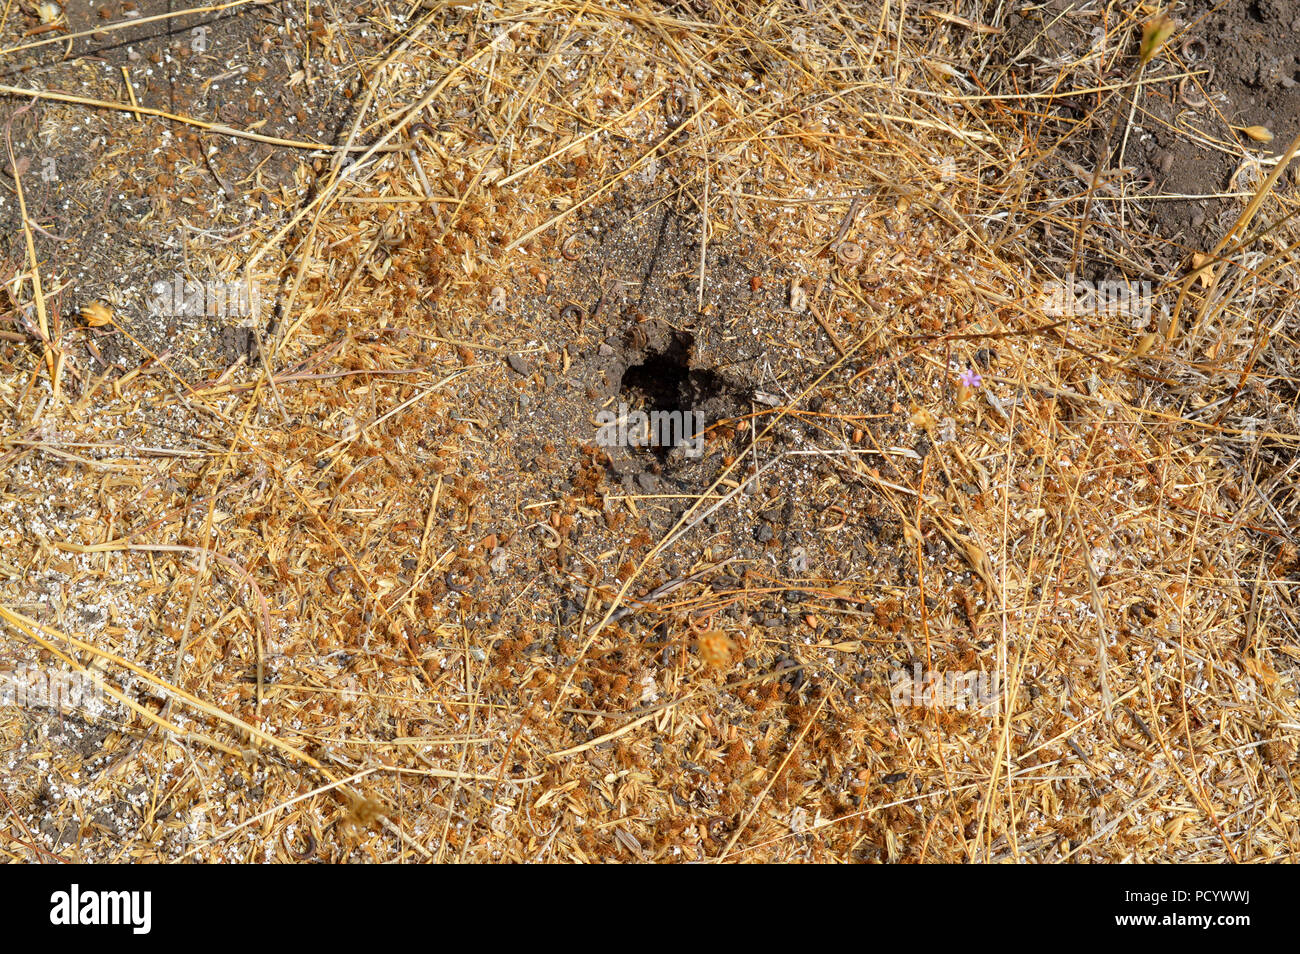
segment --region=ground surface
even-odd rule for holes
[[[1290,860],[1297,848],[1296,510],[1296,170],[1264,183],[1300,131],[1295,4],[1175,4],[1182,28],[1139,73],[1141,25],[1159,11],[1088,3],[905,7],[693,3],[321,5],[246,3],[186,16],[162,3],[79,5],[44,26],[34,9],[11,7],[0,32],[11,162],[0,177],[6,295],[0,308],[0,677],[76,672],[102,699],[0,707],[0,851],[7,860],[475,860],[1151,861]],[[697,414],[704,450],[603,445],[596,415],[619,406]],[[1153,308],[1044,313],[1044,291],[1069,279],[1150,282]],[[925,672],[998,687],[980,708],[959,693],[900,691]],[[197,287],[197,307],[158,296]],[[1220,245],[1261,189],[1252,218]]]

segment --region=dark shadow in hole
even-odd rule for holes
[[[649,352],[641,363],[628,367],[622,376],[619,388],[620,398],[627,403],[631,411],[642,410],[650,417],[648,449],[663,463],[673,448],[694,438],[704,427],[700,405],[716,396],[722,388],[722,381],[713,371],[690,368],[695,336],[685,332],[674,332],[665,350]],[[675,415],[670,420],[663,415]]]

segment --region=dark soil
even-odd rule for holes
[[[1138,179],[1152,180],[1156,194],[1188,196],[1240,191],[1232,176],[1242,162],[1241,151],[1265,160],[1279,156],[1300,131],[1300,3],[1295,0],[1260,0],[1214,4],[1207,0],[1191,0],[1177,15],[1187,25],[1180,51],[1187,70],[1211,73],[1196,80],[1201,90],[1189,82],[1182,100],[1166,86],[1146,90],[1141,106],[1150,116],[1141,126],[1151,135],[1138,139],[1140,147],[1130,155]],[[1162,235],[1192,249],[1205,249],[1225,233],[1240,210],[1242,199],[1189,199],[1156,202],[1151,211]],[[1243,147],[1235,154],[1212,149],[1168,129],[1187,123],[1189,108],[1195,116],[1190,124],[1205,129],[1217,117],[1236,127],[1263,125],[1275,135],[1267,147],[1238,134],[1227,141]],[[1208,101],[1205,108],[1193,109],[1188,102]]]
[[[1076,121],[1092,115],[1090,134],[1068,139],[1062,154],[1090,175],[1101,162],[1103,169],[1128,168],[1128,193],[1153,197],[1145,203],[1153,233],[1172,244],[1175,260],[1191,250],[1206,251],[1230,228],[1243,203],[1241,193],[1251,191],[1258,180],[1236,175],[1250,156],[1265,162],[1280,155],[1300,131],[1300,2],[1289,0],[1214,3],[1210,0],[1186,0],[1169,11],[1181,26],[1168,45],[1147,67],[1124,154],[1121,150],[1132,94],[1100,101],[1094,96],[1062,97],[1065,117]],[[999,69],[1024,72],[1032,62],[1045,61],[1048,72],[1059,71],[1059,64],[1085,56],[1097,42],[1097,17],[1061,0],[1041,4],[1018,4],[1007,20],[1006,60]],[[1131,76],[1139,50],[1136,30],[1117,56],[1108,55],[1105,75],[1086,69],[1075,74],[1079,85],[1121,84]],[[1255,141],[1228,127],[1266,126],[1274,135],[1270,145]],[[1105,135],[1116,107],[1121,111],[1114,135]],[[1179,92],[1179,81],[1161,78],[1183,73],[1193,74]]]

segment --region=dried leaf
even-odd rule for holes
[[[1214,279],[1214,266],[1209,264],[1212,260],[1211,256],[1203,253],[1193,252],[1191,258],[1193,273],[1203,287],[1209,287]]]

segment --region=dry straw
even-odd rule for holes
[[[20,171],[14,178],[25,257],[5,264],[10,328],[0,342],[0,644],[5,658],[94,672],[111,700],[106,714],[0,711],[8,860],[377,860],[1259,861],[1296,857],[1296,548],[1296,193],[1284,187],[1297,142],[1259,180],[1222,242],[1172,266],[1145,199],[1122,174],[1074,149],[1093,130],[1127,142],[1145,97],[1190,76],[1175,44],[1143,47],[1137,19],[1097,19],[1107,36],[1067,65],[1007,22],[894,5],[505,1],[489,7],[368,5],[368,30],[282,30],[323,84],[335,62],[360,83],[338,143],[282,138],[92,89],[85,96],[13,84],[0,94],[143,149],[181,126],[301,152],[303,192],[262,190],[275,212],[222,235],[200,223],[185,235],[188,259],[271,290],[276,323],[247,356],[216,365],[189,343],[149,351],[143,315],[105,303],[109,319],[61,329],[53,305],[76,265],[30,218]],[[617,316],[564,297],[601,266],[568,237],[620,202],[646,222],[670,205],[701,237],[680,265],[702,315],[716,248],[755,247],[754,296],[773,290],[781,306],[729,329],[801,365],[711,432],[711,478],[678,492],[606,484],[580,444],[527,446],[522,399],[563,378]],[[816,474],[815,569],[776,553],[742,562],[731,547],[804,471]],[[1157,308],[1147,325],[1114,311],[1044,316],[1040,294],[1082,264],[1153,284]],[[912,667],[999,673],[1005,690],[989,714],[891,703],[890,677]],[[0,59],[37,55],[72,36],[20,43],[13,31]],[[115,369],[89,360],[107,334],[136,365]],[[72,89],[75,62],[49,67],[39,85]],[[545,496],[536,482],[563,460],[565,495]],[[1062,97],[1088,104],[1080,120],[1060,118]],[[650,510],[670,504],[675,518],[651,533]]]

